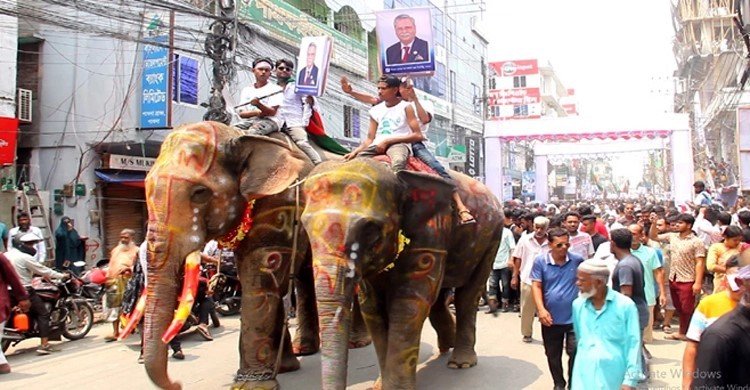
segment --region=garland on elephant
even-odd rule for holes
[[[252,211],[254,206],[255,200],[253,200],[248,202],[241,221],[237,226],[222,237],[217,240],[219,249],[236,250],[241,242],[247,235],[253,225]]]

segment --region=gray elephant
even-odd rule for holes
[[[417,359],[422,328],[428,315],[437,333],[441,352],[453,351],[448,365],[453,368],[468,368],[478,363],[474,347],[478,298],[484,288],[502,233],[503,217],[499,202],[483,184],[462,174],[452,173],[461,197],[470,208],[478,223],[458,226],[458,218],[451,208],[452,185],[437,176],[401,171],[397,176],[383,164],[375,160],[359,158],[349,162],[327,162],[316,167],[303,185],[307,204],[301,218],[311,240],[315,284],[322,343],[323,389],[342,389],[346,387],[347,343],[354,297],[359,285],[359,302],[377,354],[381,373],[375,387],[388,389],[415,388]],[[456,322],[448,310],[442,297],[447,288],[455,288]],[[399,232],[410,240],[398,254]]]

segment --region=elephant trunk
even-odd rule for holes
[[[177,292],[179,285],[179,269],[180,263],[176,261],[167,261],[162,263],[164,267],[155,270],[149,265],[147,292],[148,296],[145,315],[144,334],[144,363],[148,376],[157,387],[164,389],[181,389],[181,383],[170,380],[167,370],[167,344],[162,341],[162,337],[169,327],[174,315],[177,302]]]
[[[322,390],[340,390],[346,388],[347,378],[348,344],[352,315],[352,306],[357,279],[353,268],[347,265],[346,259],[334,259],[322,262],[314,261],[317,299],[321,339]]]

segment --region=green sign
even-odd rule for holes
[[[363,76],[367,76],[368,68],[366,37],[364,42],[360,41],[340,32],[281,0],[240,0],[236,15],[240,21],[256,24],[266,29],[268,34],[273,38],[294,46],[298,46],[302,38],[308,36],[333,36],[334,44],[331,62],[335,65]]]

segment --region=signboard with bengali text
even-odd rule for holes
[[[169,126],[168,119],[168,113],[170,96],[169,85],[169,49],[165,46],[160,46],[168,44],[168,36],[157,36],[146,39],[159,45],[143,44],[143,60],[140,128],[144,129],[155,128],[163,128]]]

